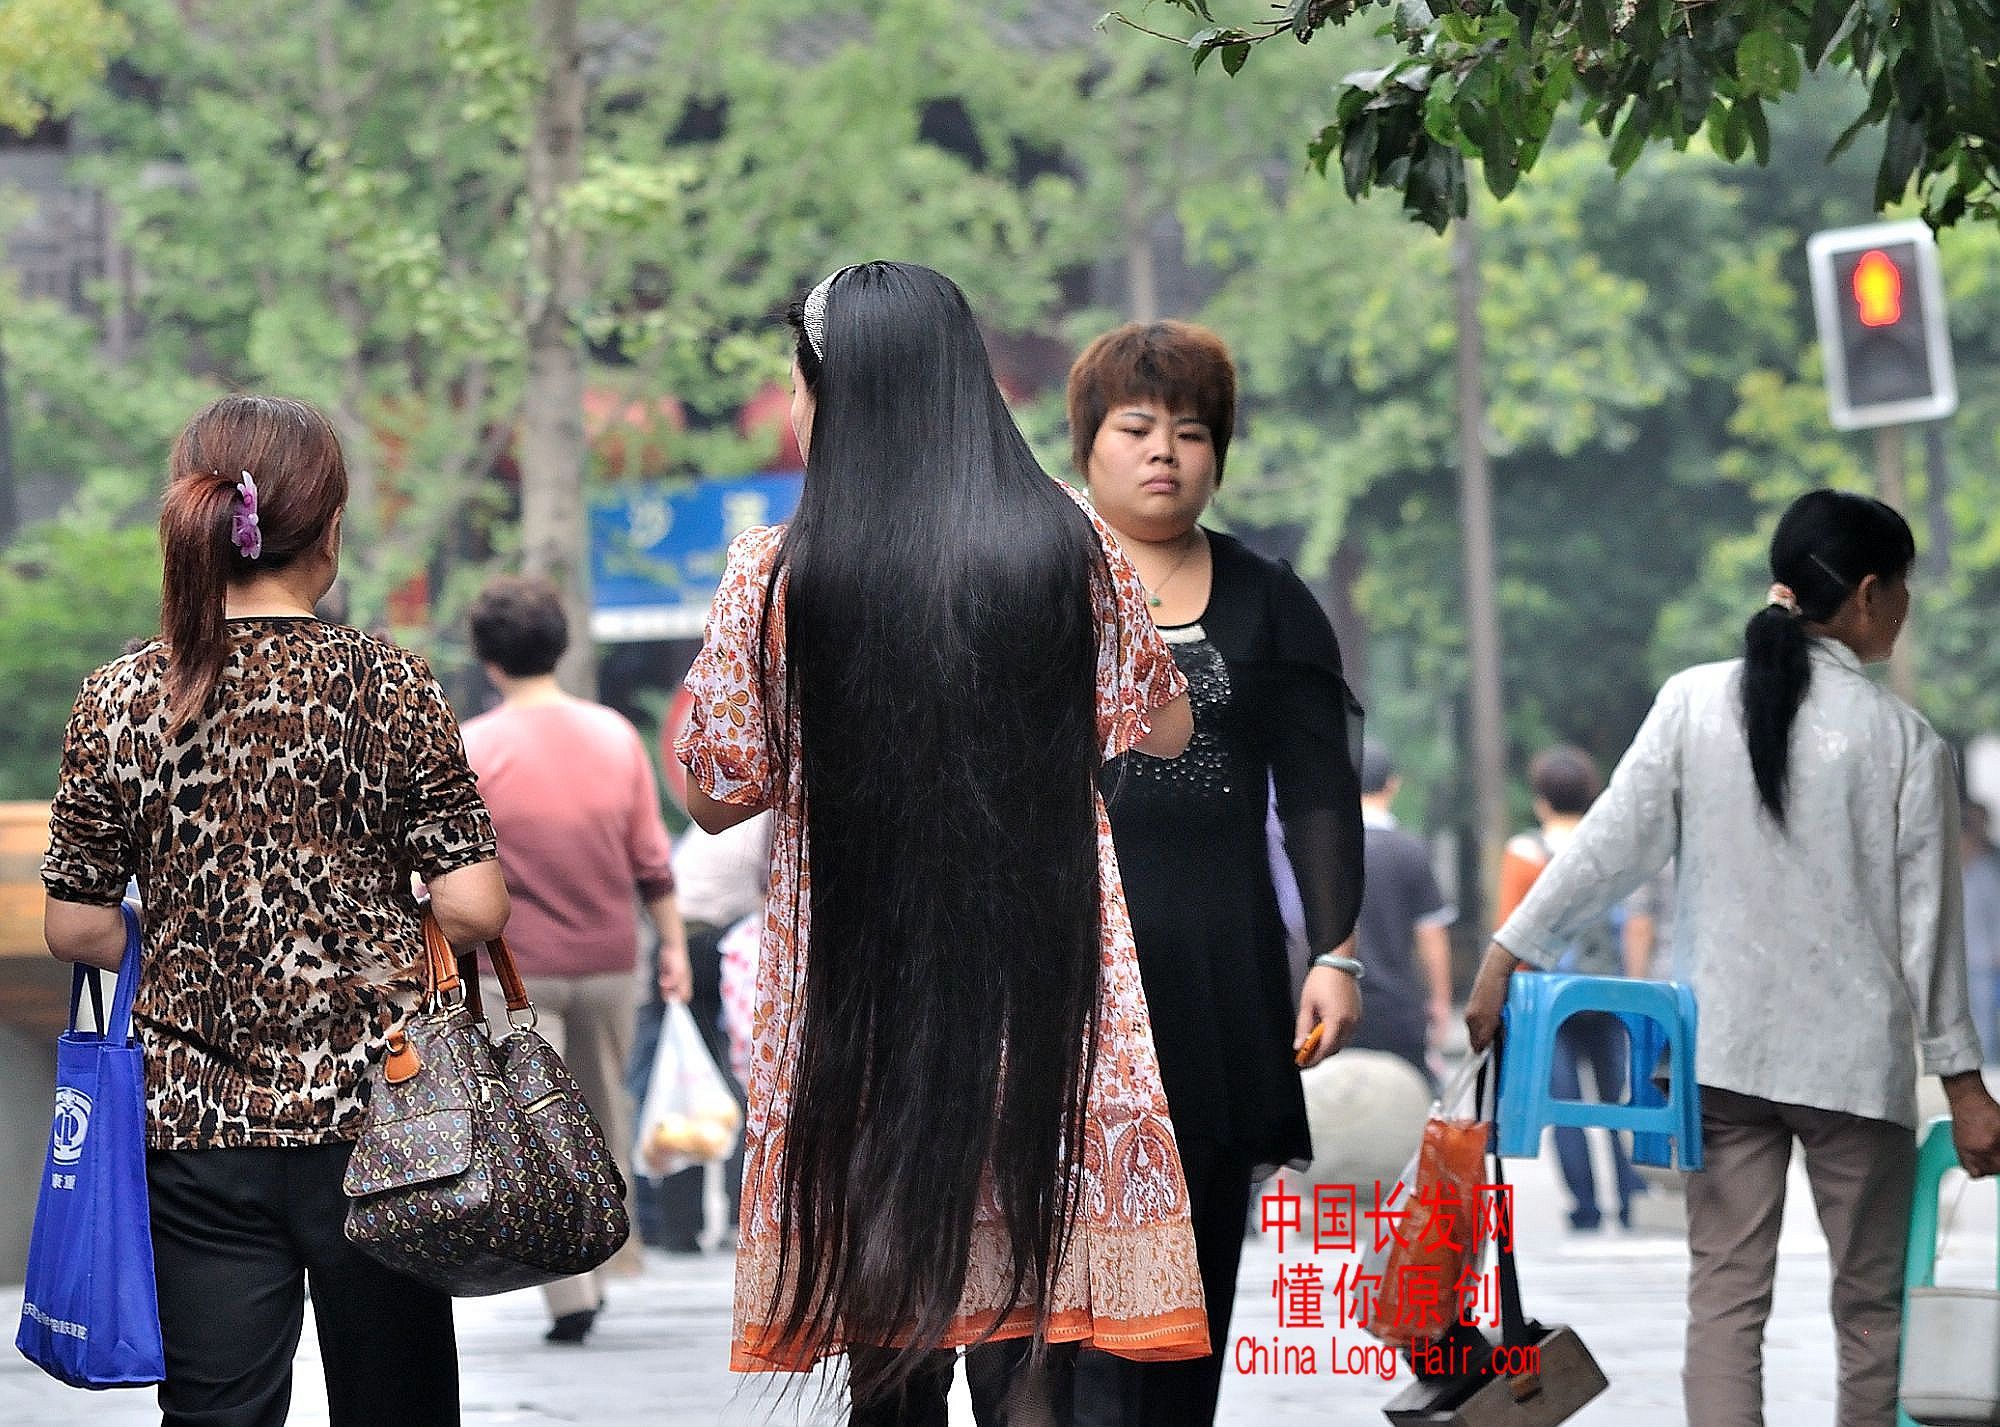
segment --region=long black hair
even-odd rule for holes
[[[1094,797],[1096,624],[1091,587],[1104,557],[1084,514],[1037,464],[996,387],[978,329],[960,289],[933,270],[894,262],[846,268],[827,293],[821,348],[795,308],[800,373],[816,401],[802,501],[783,539],[771,589],[785,579],[785,701],[798,715],[797,748],[774,710],[772,746],[802,764],[810,883],[803,912],[810,948],[793,1047],[797,1063],[779,1167],[783,1192],[774,1327],[818,1356],[844,1341],[896,1350],[850,1356],[850,1389],[859,1401],[896,1389],[941,1340],[961,1302],[979,1187],[989,1171],[1014,1270],[1001,1317],[1030,1302],[1043,1323],[1077,1210],[1085,1096],[1095,1052],[1100,918]]]
[[[1749,758],[1763,805],[1780,826],[1784,825],[1791,729],[1810,683],[1809,637],[1805,625],[1830,621],[1867,575],[1887,584],[1906,576],[1915,558],[1915,542],[1906,520],[1886,503],[1864,496],[1821,488],[1798,497],[1782,516],[1772,539],[1769,563],[1774,580],[1790,588],[1799,606],[1796,613],[1774,603],[1757,612],[1746,625],[1742,691]]]

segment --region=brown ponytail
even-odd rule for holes
[[[230,653],[224,605],[228,584],[284,569],[304,554],[320,547],[347,497],[347,476],[338,438],[325,416],[303,401],[254,395],[233,395],[218,399],[193,417],[173,444],[160,524],[163,561],[162,636],[169,649],[167,689],[170,734],[179,731],[204,713]],[[232,533],[241,498],[238,488],[245,471],[254,478],[261,549],[253,561],[238,548]]]

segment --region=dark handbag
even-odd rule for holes
[[[588,1272],[606,1262],[629,1237],[626,1185],[599,1125],[554,1049],[535,1032],[533,1010],[503,938],[487,945],[505,995],[510,1029],[496,1040],[488,1033],[478,1000],[476,965],[468,960],[463,983],[457,958],[429,913],[423,919],[426,992],[420,1010],[389,1038],[389,1053],[373,1072],[367,1119],[344,1176],[347,1239],[387,1266],[457,1297],[499,1293]]]
[[[1385,1417],[1399,1427],[1558,1427],[1608,1387],[1607,1379],[1578,1335],[1565,1325],[1549,1326],[1527,1318],[1523,1307],[1510,1230],[1497,1236],[1502,1328],[1497,1339],[1456,1319],[1446,1337],[1412,1355],[1418,1380],[1384,1405]],[[1497,1154],[1492,1157],[1496,1184],[1505,1187],[1504,1174]],[[1497,1077],[1500,1046],[1496,1040],[1493,1062],[1486,1072]]]

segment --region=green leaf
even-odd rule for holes
[[[1652,118],[1650,106],[1644,99],[1634,103],[1619,129],[1611,149],[1609,160],[1615,171],[1622,177],[1636,161],[1650,135]]]
[[[1895,95],[1891,76],[1885,71],[1878,79],[1871,94],[1870,101],[1863,111],[1836,139],[1829,151],[1827,162],[1832,163],[1848,148],[1863,131],[1879,123],[1887,116]]]
[[[1495,125],[1493,117],[1486,106],[1462,95],[1454,111],[1464,143],[1475,154],[1483,153],[1491,139]]]
[[[1221,61],[1226,73],[1231,76],[1236,75],[1246,63],[1251,51],[1251,44],[1247,42],[1238,42],[1221,47]]]
[[[1854,8],[1853,0],[1814,0],[1804,46],[1804,62],[1809,69],[1816,69]]]
[[[1796,88],[1802,78],[1803,66],[1796,46],[1776,29],[1757,29],[1746,34],[1737,46],[1735,57],[1736,78],[1743,92],[1752,95],[1777,95]]]
[[[1694,53],[1692,45],[1684,39],[1677,39],[1669,44],[1664,56],[1662,66],[1656,67],[1656,76],[1665,68],[1677,93],[1681,132],[1690,135],[1701,126],[1708,112],[1714,92],[1713,76]]]
[[[1898,109],[1890,114],[1882,161],[1878,168],[1873,203],[1878,210],[1885,209],[1902,197],[1922,157],[1924,149],[1924,134],[1921,126]]]
[[[1973,95],[1973,78],[1977,61],[1969,46],[1955,0],[1932,0],[1928,33],[1934,67],[1941,78],[1946,100],[1953,108],[1963,110],[1970,105]]]
[[[1438,233],[1444,232],[1453,216],[1463,216],[1468,209],[1464,178],[1463,158],[1456,150],[1425,142],[1422,154],[1410,165],[1404,189],[1406,210]]]
[[[1424,109],[1424,120],[1427,133],[1440,143],[1455,144],[1459,141],[1460,131],[1453,109],[1453,101],[1458,91],[1458,82],[1455,73],[1446,72],[1435,81],[1427,94]]]
[[[1716,154],[1726,162],[1733,163],[1739,161],[1748,144],[1748,128],[1738,105],[1726,105],[1718,99],[1707,121],[1710,143]]]
[[[1381,122],[1375,115],[1362,115],[1346,129],[1341,145],[1341,163],[1344,189],[1349,198],[1357,198],[1368,192],[1373,175]]]
[[[1611,29],[1609,5],[1602,0],[1579,0],[1576,9],[1577,27],[1584,47],[1589,50],[1601,52],[1608,50],[1611,44]]]
[[[1522,165],[1513,146],[1508,145],[1487,153],[1482,160],[1482,173],[1489,191],[1496,200],[1505,199],[1516,187],[1522,172]]]
[[[1308,161],[1323,179],[1325,175],[1327,161],[1341,145],[1342,129],[1337,125],[1326,125],[1308,146],[1307,153]]]
[[[1767,118],[1760,100],[1750,97],[1740,102],[1744,111],[1754,158],[1759,166],[1768,165],[1771,141]]]

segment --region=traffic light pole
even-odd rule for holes
[[[1874,428],[1876,476],[1879,498],[1908,518],[1907,495],[1904,464],[1905,426],[1885,425]],[[1912,648],[1907,635],[1895,644],[1890,661],[1890,678],[1893,691],[1906,702],[1913,702],[1915,681]]]

